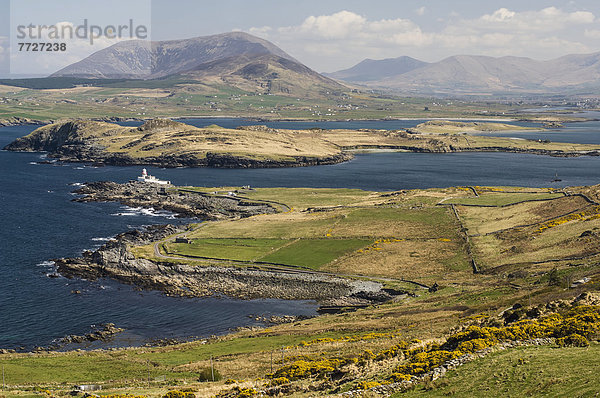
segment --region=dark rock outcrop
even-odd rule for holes
[[[259,214],[273,213],[278,211],[273,205],[265,203],[250,202],[238,197],[231,197],[208,195],[190,190],[174,189],[167,189],[163,186],[155,184],[140,182],[133,182],[122,184],[108,181],[85,183],[83,187],[73,192],[84,196],[72,200],[79,202],[102,202],[115,201],[127,206],[149,208],[156,210],[165,210],[175,213],[181,217],[199,218],[203,220],[216,220],[226,218],[241,218]]]

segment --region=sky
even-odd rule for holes
[[[14,26],[26,20],[35,23],[69,23],[76,27],[85,17],[99,25],[118,24],[129,17],[148,25],[152,40],[180,39],[214,34],[237,30],[247,32],[271,41],[304,64],[320,72],[330,72],[350,67],[366,58],[376,59],[391,58],[405,55],[431,62],[453,55],[522,56],[545,60],[573,53],[590,53],[600,51],[600,0],[551,1],[539,0],[520,1],[412,0],[317,0],[292,1],[286,0],[223,0],[219,1],[189,0],[93,0],[58,0],[51,2],[36,0],[13,0],[13,7],[8,7],[10,0],[0,0],[0,72],[8,57],[8,44],[15,33]],[[68,54],[33,57],[13,52],[13,72],[25,72],[29,64],[43,74],[113,43],[109,40],[98,40],[95,47],[74,42]]]

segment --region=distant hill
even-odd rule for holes
[[[450,57],[435,63],[424,64],[409,70],[398,68],[395,74],[390,74],[377,79],[372,79],[366,74],[362,74],[363,78],[358,80],[355,76],[345,76],[344,73],[359,67],[363,62],[350,69],[330,74],[338,79],[366,85],[371,87],[418,94],[485,94],[524,93],[540,93],[540,94],[585,92],[600,89],[600,53],[583,55],[570,55],[547,61],[539,61],[524,57],[497,57],[461,55]],[[368,63],[375,71],[379,68],[387,68],[391,60],[372,61]]]
[[[362,82],[375,81],[405,73],[418,68],[428,65],[428,63],[406,56],[379,60],[366,59],[351,68],[332,73],[325,73],[326,76],[350,82]]]
[[[311,90],[318,90],[322,93],[342,91],[346,88],[336,81],[321,75],[302,64],[270,42],[242,32],[232,32],[217,35],[181,40],[149,42],[137,41],[125,41],[99,51],[80,61],[64,68],[53,74],[52,78],[119,79],[161,79],[166,77],[180,76],[207,84],[225,84],[244,90],[295,95],[315,95]]]

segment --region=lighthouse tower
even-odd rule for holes
[[[145,177],[147,177],[148,176],[147,171],[144,167],[142,171],[142,176]]]

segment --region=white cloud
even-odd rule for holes
[[[426,15],[425,14],[427,10],[425,6],[423,6],[415,10],[415,13],[420,16]]]
[[[347,38],[355,33],[363,30],[367,21],[365,17],[359,15],[348,11],[342,11],[331,15],[317,16],[310,16],[300,25],[298,29],[292,28],[292,30],[296,30],[325,38]]]
[[[555,31],[574,25],[589,24],[593,23],[596,19],[593,13],[586,11],[566,12],[554,7],[549,7],[535,11],[516,12],[502,7],[491,14],[486,14],[477,19],[473,20],[463,21],[471,26],[479,29],[494,30],[509,30],[522,32],[529,31],[538,31],[542,32]]]
[[[253,34],[254,35],[263,37],[269,34],[269,33],[274,29],[268,26],[264,26],[262,27],[253,27],[249,29],[249,33]]]
[[[584,33],[585,37],[592,39],[600,39],[600,29],[586,29]]]
[[[546,59],[576,52],[590,52],[600,50],[597,40],[600,36],[599,22],[593,13],[586,11],[568,12],[554,6],[537,10],[517,12],[504,7],[469,20],[456,15],[435,27],[425,30],[411,19],[397,18],[371,20],[364,16],[345,10],[328,15],[308,16],[300,25],[279,27],[267,26],[251,28],[249,32],[273,41],[291,54],[319,71],[331,71],[350,66],[366,58],[378,59],[408,55],[428,61],[436,61],[448,56],[460,54],[472,54],[496,56],[512,55]],[[426,7],[415,10],[418,15],[426,12]]]
[[[0,36],[0,71],[2,71],[4,62],[7,60],[8,46],[8,38],[6,37]]]

